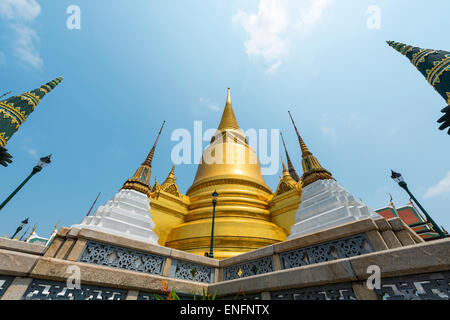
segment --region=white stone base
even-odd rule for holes
[[[362,202],[354,197],[346,190],[334,180],[319,180],[303,188],[301,204],[296,215],[296,222],[291,228],[291,234],[287,239],[289,240],[301,236],[351,222],[368,218],[376,219],[381,217]]]
[[[140,192],[133,190],[120,190],[115,196],[104,205],[99,207],[93,215],[84,218],[80,224],[71,226],[74,228],[87,228],[124,237],[157,245],[158,237],[153,231],[155,226],[150,213],[150,202],[148,196]]]

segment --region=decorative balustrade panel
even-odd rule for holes
[[[231,280],[262,274],[274,271],[273,260],[272,256],[268,256],[257,260],[250,261],[240,264],[233,266],[228,267],[224,269],[224,280]]]
[[[312,264],[334,260],[351,257],[374,252],[373,248],[365,234],[364,234],[354,236],[324,243],[304,248],[302,248],[286,252],[280,254],[281,265],[282,269],[287,269]]]
[[[155,294],[160,296],[161,298],[165,299],[166,295],[167,294],[155,293],[143,292],[139,292],[139,294],[137,300],[141,300],[154,301],[158,300],[155,296]],[[181,299],[179,300],[194,300],[194,295],[185,294],[176,292],[177,296]],[[200,296],[196,296],[196,298],[197,300],[201,300],[201,294]]]
[[[137,299],[138,300],[143,300],[152,301],[159,300],[153,295],[157,294],[161,296],[161,294],[159,293],[140,292],[139,292]]]
[[[81,285],[79,289],[75,288],[68,288],[66,283],[62,282],[57,282],[34,279],[26,291],[23,297],[24,300],[125,300],[127,295],[127,291],[118,289],[97,287],[93,286],[87,286]]]
[[[80,262],[83,262],[128,270],[158,275],[162,274],[163,269],[166,258],[164,257],[151,254],[105,244],[92,241],[89,241],[86,245],[79,259]]]
[[[199,282],[210,283],[214,282],[214,278],[215,270],[213,267],[206,266],[184,261],[178,260],[173,260],[171,266],[170,277],[179,279],[195,281]]]
[[[244,293],[240,293],[233,296],[227,296],[220,299],[221,300],[242,300],[253,301],[257,301],[262,300],[261,294],[255,294],[247,295]]]
[[[271,300],[356,300],[356,297],[351,285],[352,284],[338,284],[340,285],[335,285],[315,287],[296,289],[287,290],[283,291],[271,292]]]
[[[8,288],[13,280],[13,277],[0,275],[0,298],[1,298]]]
[[[384,279],[381,280],[381,289],[375,289],[379,299],[384,300],[450,300],[450,272],[446,272],[442,273],[437,273],[400,277]]]

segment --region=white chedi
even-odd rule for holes
[[[150,200],[146,194],[130,189],[121,189],[115,196],[104,205],[100,206],[93,215],[85,217],[79,225],[71,226],[74,228],[86,228],[116,235],[157,245],[158,238],[153,230],[155,226],[150,213]]]
[[[296,238],[308,234],[334,227],[354,221],[370,218],[376,219],[381,217],[361,201],[357,199],[345,189],[335,180],[327,179],[325,180],[318,180],[303,188],[302,195],[301,204],[296,214],[295,224],[291,228],[291,233],[288,239]]]

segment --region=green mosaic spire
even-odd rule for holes
[[[7,144],[12,135],[16,132],[23,123],[34,110],[44,96],[51,91],[64,79],[60,77],[32,91],[0,101],[0,146],[3,147]]]
[[[400,42],[388,41],[387,43],[396,50],[408,58],[411,62],[422,74],[433,87],[444,99],[449,106],[450,104],[450,52],[440,50],[424,49],[401,43]],[[442,124],[439,129],[443,130],[450,126],[450,107],[448,106],[441,111],[446,114],[437,121]],[[448,133],[450,136],[450,128]]]

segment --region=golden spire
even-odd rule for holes
[[[161,187],[157,180],[156,176],[155,178],[155,182],[153,188],[151,190],[152,193],[156,191],[159,191]]]
[[[309,155],[312,153],[309,150],[301,137],[297,128],[290,112],[289,110],[288,112],[290,117],[297,135],[301,149],[302,153],[302,156]]]
[[[309,150],[300,135],[290,112],[288,111],[289,114],[297,135],[302,153],[302,165],[304,173],[302,177],[302,183],[304,187],[318,180],[329,180],[327,179],[336,180],[332,176],[332,174],[322,167],[317,159]]]
[[[293,165],[287,150],[282,133],[280,131],[280,134],[285,151],[286,157],[287,158],[288,170],[293,179],[297,182],[299,182],[300,179]]]
[[[151,172],[152,162],[154,155],[157,143],[159,139],[165,123],[167,121],[164,121],[161,127],[154,144],[147,157],[140,167],[136,171],[132,178],[128,179],[123,185],[122,189],[131,189],[150,195],[151,190],[150,183]]]
[[[25,241],[26,242],[28,242],[32,236],[35,232],[37,224],[37,223],[35,224],[34,225],[32,229],[32,231],[28,237]]]
[[[286,167],[282,158],[281,157],[282,169],[282,180],[286,182],[290,185],[295,185],[298,183],[293,178],[289,172],[289,171]]]
[[[174,175],[175,164],[174,164],[168,176],[164,182],[163,182],[161,186],[164,190],[165,187],[170,185],[174,183],[175,181],[175,173]]]
[[[175,166],[175,164],[173,164],[173,166],[170,173],[169,172],[169,177],[175,178],[174,172]]]
[[[283,177],[287,171],[288,174],[288,170],[287,170],[283,161],[282,157],[281,156],[281,160],[283,171]]]
[[[233,110],[231,101],[230,88],[228,88],[228,92],[227,96],[226,105],[222,116],[221,121],[218,127],[219,132],[220,131],[233,130],[239,130],[240,128],[238,124]]]
[[[143,163],[142,165],[145,165],[151,167],[153,158],[154,156],[155,149],[159,139],[165,123],[167,121],[163,121],[162,125],[156,139],[154,144],[146,159]]]
[[[161,188],[162,190],[171,194],[178,197],[180,196],[180,193],[178,188],[176,184],[176,180],[174,172],[175,168],[175,164],[174,164],[168,176],[165,181],[161,184]]]
[[[282,169],[282,177],[280,177],[280,182],[274,194],[276,195],[280,195],[290,190],[294,189],[298,187],[298,184],[292,177],[285,165],[282,158],[281,157]]]
[[[389,205],[394,208],[395,208],[395,204],[393,202],[393,198],[391,194],[389,193],[388,193],[390,197]]]
[[[269,194],[273,193],[267,186],[261,171],[261,167],[255,150],[250,147],[246,138],[239,126],[236,119],[231,102],[230,89],[228,89],[226,103],[221,120],[216,132],[211,139],[210,145],[204,150],[193,183],[187,192],[188,196],[205,183],[214,183],[218,184],[224,181],[232,181],[257,183],[259,187],[263,189]]]

